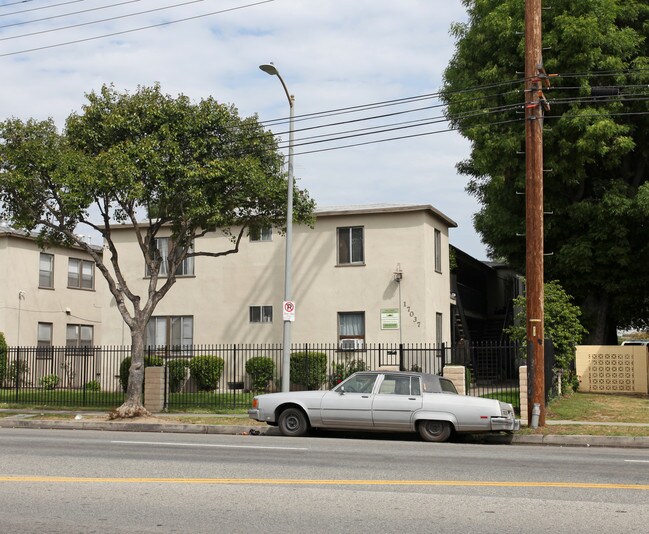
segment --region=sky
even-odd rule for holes
[[[455,41],[450,32],[451,24],[467,20],[460,0],[61,0],[0,0],[0,118],[45,119],[51,116],[61,129],[69,113],[81,111],[86,94],[112,82],[118,91],[130,91],[159,82],[163,91],[174,96],[182,93],[197,101],[212,95],[217,101],[235,105],[242,116],[256,115],[287,144],[287,121],[289,110],[287,97],[278,78],[258,69],[261,64],[273,62],[295,99],[295,146],[294,173],[299,187],[307,189],[319,207],[374,204],[431,204],[459,224],[449,232],[451,244],[479,259],[487,259],[486,249],[472,226],[472,215],[480,209],[476,199],[465,192],[467,178],[456,173],[456,164],[469,156],[470,144],[455,132],[443,132],[449,125],[439,120],[444,110],[434,95],[441,88],[444,69],[454,52]],[[398,128],[380,134],[371,129]]]

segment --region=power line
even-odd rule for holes
[[[35,11],[52,8],[75,3],[83,2],[85,0],[71,0],[57,4],[53,4],[45,6],[18,11],[8,13],[0,14],[1,17],[25,13]],[[5,4],[0,7],[7,7],[13,5],[24,3],[28,2],[33,0],[25,0],[21,2],[17,2],[10,4]]]
[[[121,2],[82,10],[35,19],[17,22],[0,26],[0,29],[30,24],[38,22],[47,21],[70,16],[107,9],[133,3],[139,2],[143,0],[128,0]],[[56,28],[41,32],[44,33],[50,31],[57,31],[64,28]],[[14,37],[16,38],[33,35],[34,34],[27,34]],[[83,0],[75,0],[79,2]]]
[[[257,6],[268,3],[274,2],[276,0],[262,0],[256,2],[203,14],[150,25],[117,32],[60,43],[27,49],[1,54],[0,57],[5,57],[49,49],[96,40],[104,38],[117,36],[159,27],[167,26],[178,23],[207,17]]]

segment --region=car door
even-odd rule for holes
[[[331,428],[346,428],[363,429],[372,428],[372,414],[371,410],[374,386],[377,378],[377,374],[366,374],[358,373],[332,390],[324,394],[321,403],[321,414],[323,426]]]
[[[412,429],[413,413],[422,408],[423,402],[419,376],[406,376],[394,374],[385,374],[372,403],[372,415],[374,428],[399,431],[408,431]]]

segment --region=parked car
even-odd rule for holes
[[[512,432],[520,429],[520,421],[515,418],[515,413],[511,404],[492,399],[460,395],[451,381],[440,376],[415,372],[399,372],[365,371],[356,373],[330,390],[273,393],[254,396],[252,409],[248,411],[250,418],[277,426],[285,436],[300,436],[314,428],[408,432],[418,432],[425,441],[444,442],[454,433]]]
[[[622,345],[643,346],[649,346],[649,340],[628,340],[622,342]]]

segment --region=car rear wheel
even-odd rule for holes
[[[283,435],[294,437],[304,435],[308,429],[308,423],[305,415],[299,408],[288,408],[281,413],[278,421],[280,430]]]
[[[446,421],[426,420],[420,422],[418,426],[419,434],[425,441],[432,442],[442,442],[447,441],[451,434],[451,425]]]

